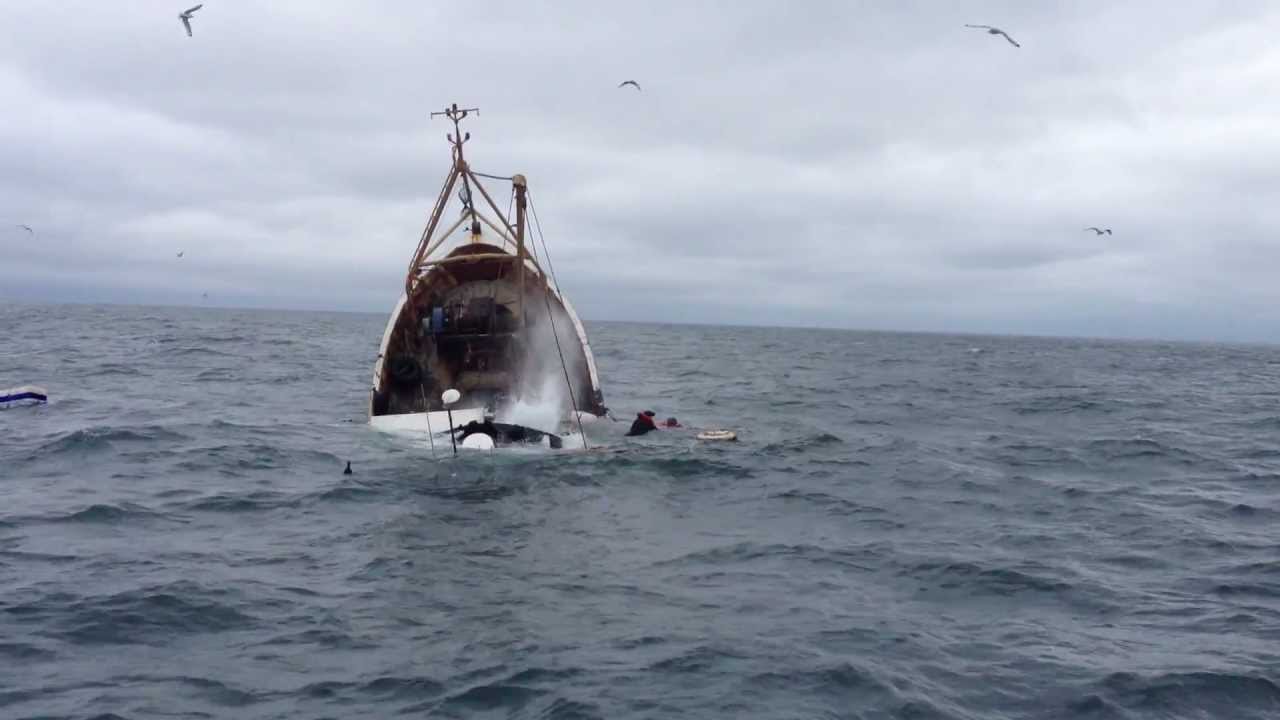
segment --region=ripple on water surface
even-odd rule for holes
[[[696,428],[734,428],[740,443],[699,444],[688,429],[623,440],[626,423],[602,423],[589,432],[590,451],[453,458],[446,446],[382,437],[363,423],[369,373],[385,316],[190,309],[1,306],[0,325],[14,331],[0,368],[48,386],[56,401],[43,408],[0,412],[0,712],[3,717],[375,717],[652,718],[727,717],[1257,719],[1280,717],[1280,544],[1271,531],[1280,515],[1280,438],[1276,437],[1280,350],[1259,347],[592,323],[588,327],[610,404],[621,418],[646,407]]]

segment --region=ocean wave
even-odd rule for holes
[[[33,524],[96,524],[113,525],[156,520],[176,520],[174,518],[141,505],[130,503],[123,503],[118,505],[100,503],[72,512],[10,518],[10,521],[18,525]]]
[[[1108,403],[1085,395],[1073,394],[1063,394],[1026,398],[1020,398],[1002,401],[996,404],[1019,415],[1066,415],[1080,413],[1108,413],[1115,409]]]
[[[941,562],[930,561],[914,564],[904,569],[899,573],[919,581],[927,582],[940,589],[961,589],[972,593],[1011,596],[1024,593],[1047,594],[1061,594],[1075,589],[1072,583],[1023,570],[1005,567],[986,567],[978,563],[965,561]]]
[[[1133,570],[1161,570],[1173,567],[1173,563],[1154,555],[1134,552],[1100,556],[1097,561],[1110,565]]]
[[[1233,502],[1210,498],[1190,498],[1185,504],[1195,504],[1203,507],[1208,510],[1211,514],[1230,519],[1240,521],[1273,523],[1280,519],[1280,509],[1242,502]]]
[[[703,673],[715,670],[723,670],[724,663],[745,658],[742,654],[708,645],[700,645],[650,664],[648,668],[650,672],[681,674],[694,673]]]
[[[62,693],[72,693],[87,690],[98,690],[113,687],[111,683],[91,681],[78,683],[45,683],[40,687],[24,689],[10,690],[0,689],[0,708],[10,709],[17,704],[37,702]],[[43,713],[29,717],[37,717],[43,720],[61,720],[70,716],[51,716]]]
[[[178,348],[167,348],[162,350],[157,354],[163,357],[172,359],[201,357],[232,358],[242,359],[242,355],[238,353],[224,352],[200,346],[187,346]]]
[[[30,644],[19,642],[0,642],[0,658],[5,658],[10,661],[20,663],[49,661],[57,657],[55,652]]]
[[[424,677],[410,677],[382,676],[358,686],[358,692],[376,696],[381,699],[403,700],[408,699],[415,700],[434,697],[438,696],[444,692],[445,686],[434,680]]]
[[[23,613],[57,629],[54,635],[76,645],[167,644],[173,641],[173,636],[253,628],[258,621],[220,599],[226,592],[211,592],[189,581],[127,591],[108,596],[78,596],[65,593],[51,593],[22,605]]]
[[[1223,582],[1214,585],[1210,590],[1214,595],[1226,597],[1280,598],[1280,582],[1273,583],[1257,582]]]
[[[697,341],[702,331],[603,326],[596,341],[606,399],[621,408],[663,403],[681,417],[715,398],[703,420],[756,426],[739,444],[698,444],[685,432],[621,440],[626,423],[599,428],[610,440],[594,451],[453,458],[446,446],[392,439],[365,424],[369,371],[387,318],[246,312],[103,309],[88,323],[46,327],[52,309],[24,320],[6,363],[21,381],[69,385],[72,398],[0,420],[0,588],[0,674],[21,697],[4,709],[13,716],[174,713],[223,717],[509,717],[575,720],[642,717],[1115,718],[1227,717],[1244,720],[1280,717],[1272,646],[1280,633],[1280,542],[1269,529],[1280,520],[1279,372],[1229,366],[1201,347],[817,333],[712,331],[723,343]],[[210,392],[239,376],[252,392]],[[763,339],[795,352],[760,353]],[[992,350],[969,363],[966,347]],[[724,358],[700,367],[700,351]],[[112,374],[126,365],[150,377]]]
[[[124,685],[143,685],[147,684],[170,685],[177,685],[183,695],[200,699],[221,707],[240,708],[255,704],[267,698],[267,694],[240,689],[226,683],[211,678],[192,676],[167,676],[131,675],[112,679],[118,683]]]
[[[699,369],[686,370],[675,373],[674,377],[688,381],[694,379],[707,379],[718,380],[721,376],[704,370],[699,368]]]
[[[870,668],[858,666],[850,662],[843,662],[813,667],[770,671],[752,675],[744,684],[751,688],[782,689],[798,690],[807,694],[847,696],[857,693],[861,704],[889,699],[895,700],[899,699],[898,691]]]
[[[1073,453],[1066,448],[1019,440],[1006,441],[999,436],[989,436],[986,441],[996,446],[984,452],[992,459],[1013,468],[1046,466],[1060,469],[1069,466],[1078,465],[1079,461]]]
[[[825,432],[820,432],[814,434],[773,443],[764,446],[757,453],[776,456],[800,453],[810,450],[831,446],[839,446],[845,444],[845,440],[837,435]]]
[[[551,668],[543,667],[532,667],[520,671],[507,678],[504,682],[508,684],[525,685],[568,683],[584,673],[580,668],[572,667]]]
[[[750,468],[733,463],[714,460],[705,457],[658,455],[641,458],[632,453],[619,453],[602,462],[603,469],[615,471],[634,469],[649,470],[671,478],[710,477],[721,477],[725,476],[741,479],[753,477],[755,472]]]
[[[116,427],[110,426],[96,426],[68,432],[40,446],[34,455],[46,457],[58,453],[76,453],[95,452],[110,449],[117,444],[148,444],[158,442],[172,443],[191,439],[161,426],[147,426]]]
[[[1085,447],[1088,452],[1108,461],[1145,460],[1157,459],[1176,462],[1186,465],[1196,465],[1205,463],[1209,460],[1204,456],[1183,448],[1171,446],[1150,438],[1106,438],[1090,441]]]
[[[1253,718],[1274,717],[1280,706],[1280,687],[1275,680],[1262,674],[1201,671],[1164,673],[1148,676],[1131,673],[1113,673],[1102,680],[1102,696],[1124,708],[1146,712],[1161,712],[1170,717],[1218,717],[1225,709],[1231,718]]]
[[[136,377],[145,375],[136,366],[108,363],[103,363],[95,366],[93,370],[80,376],[84,378],[121,376],[126,377]]]
[[[863,504],[826,493],[814,491],[807,491],[799,489],[794,489],[772,495],[769,498],[786,501],[798,501],[812,504],[825,509],[834,514],[842,515],[849,515],[869,513],[880,514],[887,513],[885,509]]]
[[[215,469],[221,472],[234,475],[238,472],[245,472],[289,468],[301,463],[315,463],[336,467],[339,473],[344,466],[338,457],[332,453],[321,450],[283,448],[279,446],[265,444],[259,440],[263,439],[260,432],[253,440],[238,444],[223,444],[186,451],[186,458],[178,466],[185,470],[194,471]]]
[[[1272,472],[1255,472],[1247,471],[1245,472],[1238,472],[1227,478],[1227,483],[1239,483],[1248,485],[1253,484],[1258,484],[1270,487],[1280,481],[1280,473]]]
[[[810,544],[762,544],[750,542],[745,542],[693,552],[658,562],[654,566],[702,566],[721,567],[741,563],[748,563],[764,560],[784,560],[788,562],[802,562],[862,570],[870,569],[868,551],[833,550]]]
[[[295,645],[314,646],[327,649],[358,650],[367,650],[377,648],[377,644],[362,639],[336,628],[314,628],[306,630],[275,635],[257,644],[264,646],[291,646]]]
[[[1066,703],[1066,709],[1070,714],[1070,718],[1087,718],[1091,720],[1125,720],[1129,717],[1120,707],[1107,701],[1098,695],[1091,694],[1077,700],[1073,700]]]
[[[234,381],[240,376],[238,371],[228,368],[209,368],[198,373],[193,379],[196,382],[219,382]]]
[[[377,497],[383,493],[379,490],[357,482],[346,482],[334,487],[312,495],[314,499],[326,502],[353,502],[366,501]]]
[[[481,685],[447,696],[437,704],[426,706],[412,706],[404,708],[403,712],[416,712],[430,708],[443,713],[485,713],[489,714],[504,713],[510,714],[519,711],[537,699],[547,694],[545,690],[501,683]]]
[[[545,708],[541,709],[537,716],[538,720],[603,720],[606,716],[598,706],[590,703],[557,697]]]
[[[281,493],[266,491],[260,491],[242,495],[218,494],[199,498],[182,504],[181,508],[186,511],[227,513],[256,512],[272,510],[280,507],[295,504],[288,496]]]
[[[239,334],[219,335],[214,335],[204,334],[194,336],[188,341],[199,344],[240,344],[244,343],[251,344],[258,342],[258,338]]]
[[[1239,422],[1238,426],[1252,430],[1273,430],[1280,429],[1280,415],[1271,415],[1269,416],[1259,417]]]
[[[9,561],[5,563],[0,563],[0,567],[6,564],[28,563],[38,566],[42,565],[55,566],[65,565],[82,561],[86,558],[78,555],[47,553],[4,549],[0,551],[0,560]],[[0,523],[0,528],[5,527],[4,523]],[[14,542],[15,547],[21,542]],[[1,544],[5,539],[0,539]]]
[[[276,386],[284,386],[296,384],[313,383],[316,381],[316,373],[312,372],[292,372],[271,376],[266,382]]]
[[[438,697],[445,692],[445,686],[441,683],[426,677],[400,677],[387,675],[365,682],[326,681],[308,684],[294,693],[316,698],[333,699],[353,699],[357,695],[381,702],[396,701],[419,701]]]
[[[1256,575],[1280,577],[1280,560],[1267,560],[1265,561],[1257,561],[1244,563],[1227,567],[1224,572],[1235,575]]]

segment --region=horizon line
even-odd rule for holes
[[[1273,346],[1280,345],[1280,341],[1268,340],[1235,340],[1196,338],[1173,338],[1152,336],[1090,335],[1067,335],[1050,333],[923,329],[890,329],[828,325],[749,324],[745,323],[651,320],[630,320],[583,318],[586,323],[645,325],[685,327],[728,328],[774,330],[806,330],[874,334],[919,335],[982,338],[996,338],[1118,342],[1123,343],[1160,343],[1202,345]],[[267,307],[252,305],[208,305],[143,303],[108,301],[91,302],[79,301],[48,301],[6,300],[0,297],[0,302],[31,307],[52,306],[109,307],[299,313],[320,313],[379,316],[384,313],[367,310],[321,309],[286,307]]]

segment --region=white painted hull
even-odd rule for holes
[[[443,411],[433,411],[429,413],[412,413],[372,416],[369,421],[373,428],[390,434],[423,439],[427,438],[428,433],[440,434],[450,429],[450,414]],[[483,422],[483,411],[478,408],[461,408],[452,412],[453,427],[463,426],[472,421]]]

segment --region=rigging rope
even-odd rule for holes
[[[581,419],[581,412],[578,408],[567,366],[558,336],[558,332],[555,325],[554,314],[550,301],[550,288],[544,292],[544,298],[553,335],[571,401],[571,408],[578,426],[585,450],[589,450]],[[544,236],[533,203],[532,195],[529,193],[529,205],[534,221],[536,230],[543,247],[543,254],[547,259],[549,269],[551,264]],[[552,280],[555,284],[556,292],[559,293],[559,287],[552,268]]]
[[[476,176],[503,181],[513,181],[515,176],[500,176],[483,173],[472,170],[470,172]]]
[[[531,213],[533,217],[538,234],[543,247],[543,254],[546,259],[548,267],[552,280],[555,285],[557,293],[561,292],[554,269],[545,241],[534,205],[531,192],[529,194],[529,202]],[[535,261],[537,260],[536,255],[536,247],[535,250]]]

